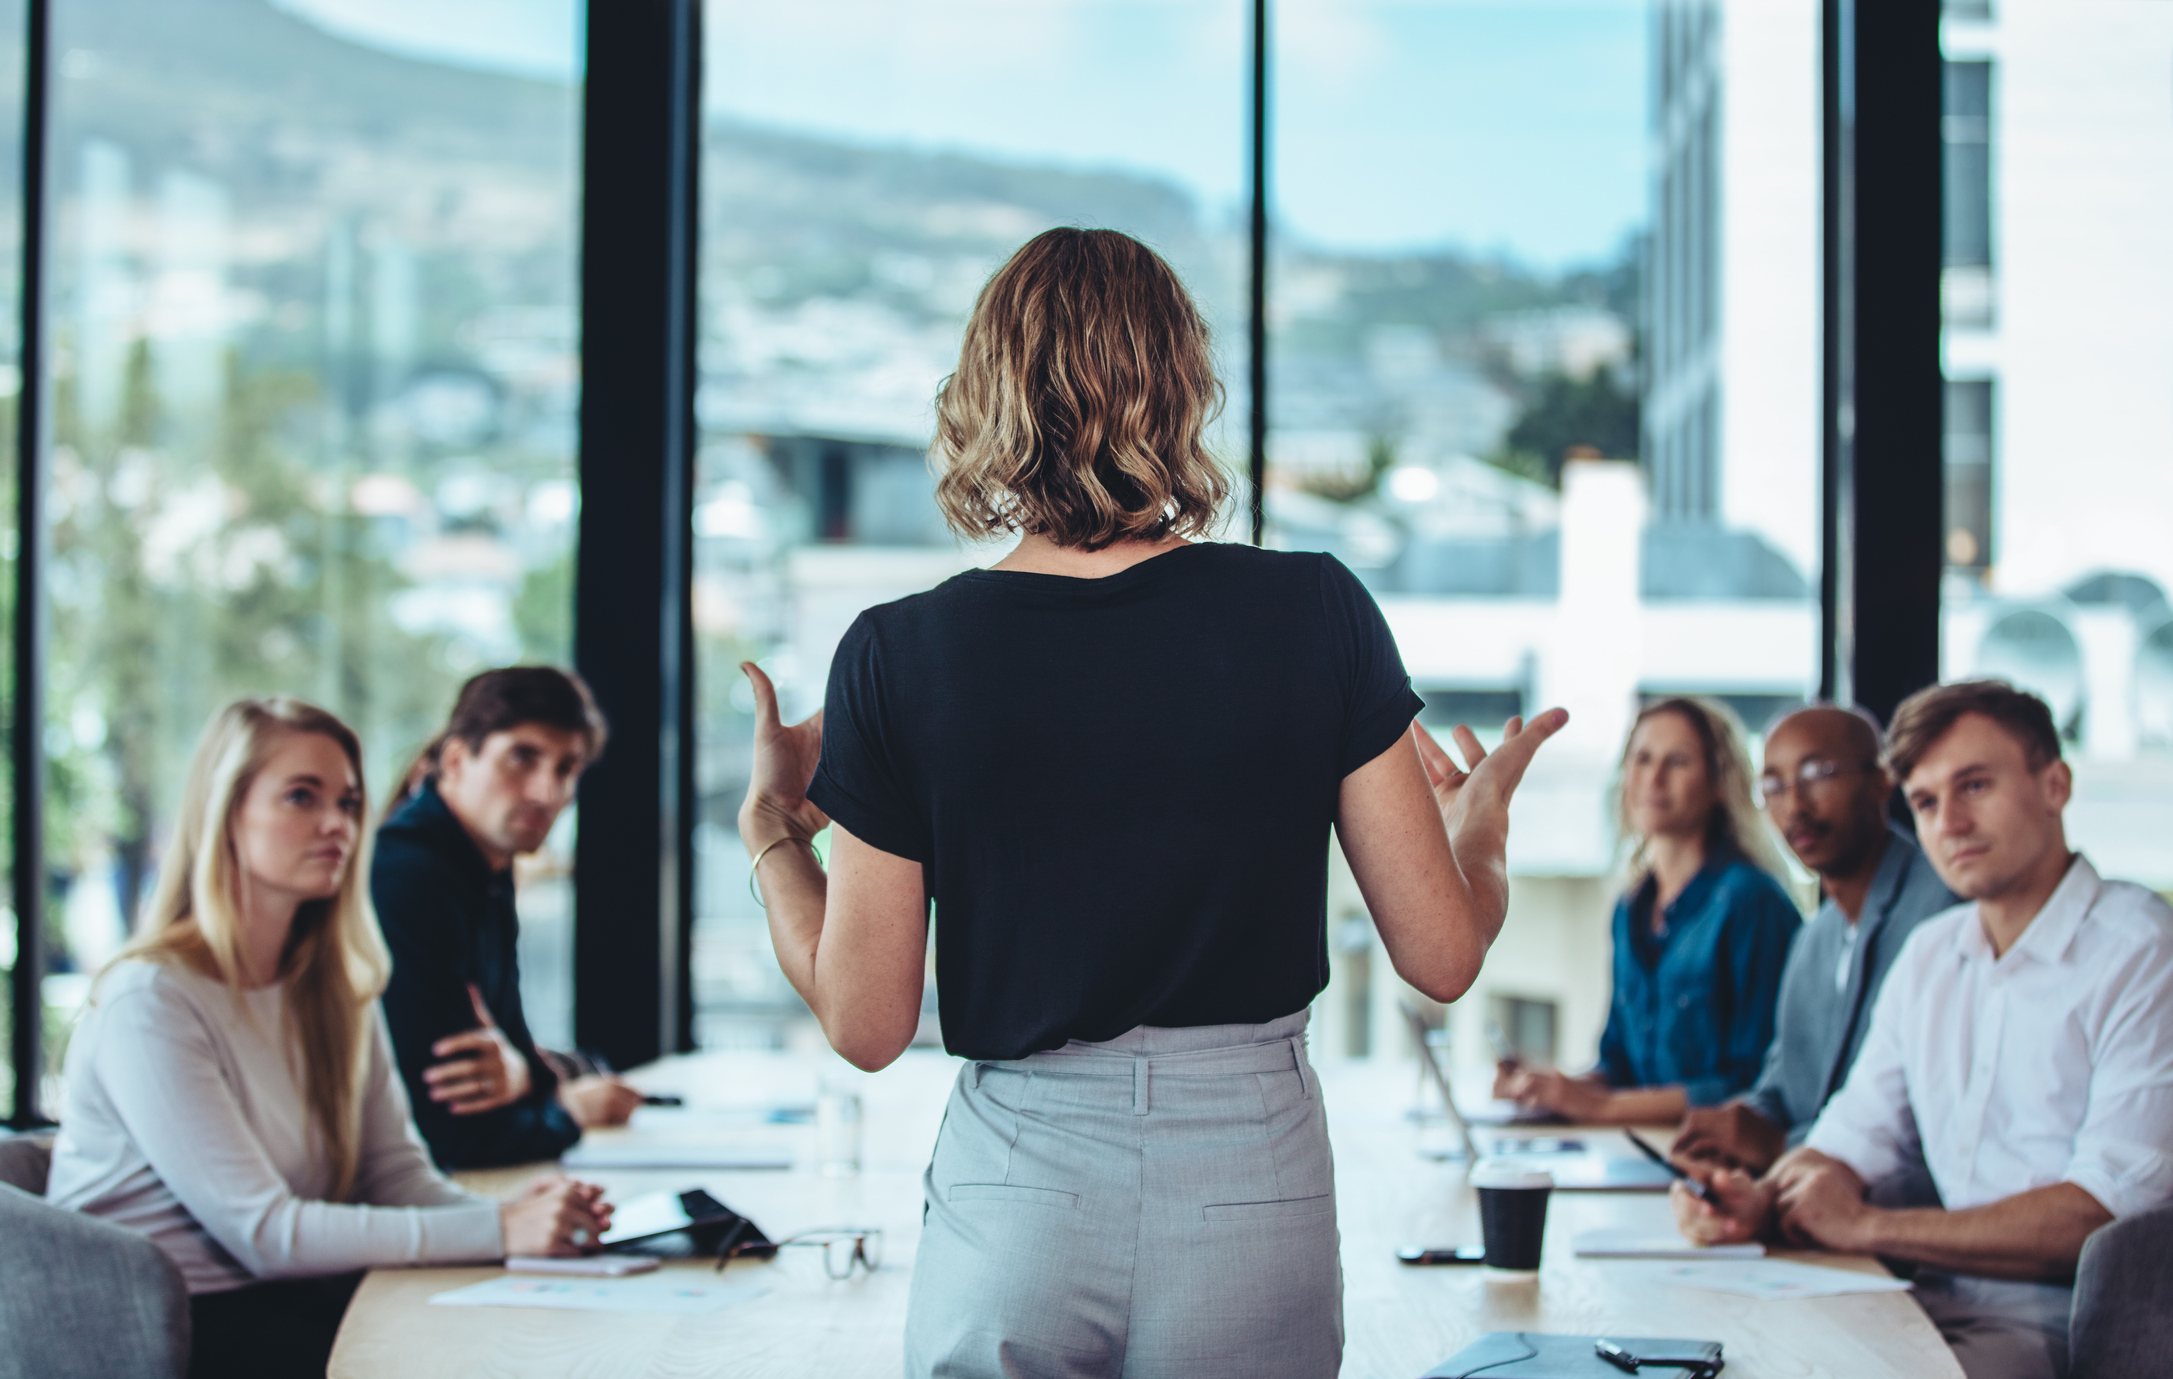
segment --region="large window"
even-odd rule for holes
[[[686,838],[697,898],[689,965],[700,1043],[777,1045],[813,1034],[777,969],[733,830],[751,726],[737,660],[768,666],[796,718],[818,705],[835,641],[858,611],[998,557],[945,533],[925,463],[933,406],[977,290],[1006,254],[1049,225],[1111,226],[1143,237],[1177,265],[1213,321],[1230,404],[1214,440],[1236,478],[1249,473],[1251,267],[1265,264],[1267,541],[1338,554],[1380,596],[1437,728],[1566,702],[1577,717],[1519,796],[1511,934],[1454,1029],[1459,1061],[1483,1058],[1482,1021],[1567,1064],[1587,1057],[1606,1003],[1599,945],[1617,852],[1608,795],[1624,728],[1642,698],[1689,690],[1727,699],[1753,729],[1816,685],[1821,645],[1879,663],[1899,653],[1819,622],[1821,517],[1847,551],[1849,512],[1820,513],[1822,308],[1850,321],[1847,274],[1820,285],[1820,0],[1279,0],[1267,6],[1268,94],[1256,107],[1247,0],[703,0],[694,529],[697,805]],[[118,948],[167,844],[182,763],[209,713],[238,693],[302,694],[358,726],[380,802],[468,673],[497,662],[570,658],[572,602],[647,617],[610,583],[626,535],[591,507],[599,558],[577,577],[579,350],[625,346],[626,319],[580,317],[582,28],[599,35],[600,112],[672,86],[656,9],[564,1],[52,0],[46,104],[24,120],[24,0],[0,0],[0,445],[9,459],[21,399],[43,398],[44,526],[0,547],[0,573],[34,572],[49,626],[36,737],[50,778],[42,809],[48,888],[31,913],[0,915],[0,962],[58,1058],[93,971]],[[2173,463],[2173,333],[2154,306],[2173,294],[2165,84],[2173,11],[2160,0],[1946,0],[1938,99],[1944,148],[1944,674],[2007,674],[2052,699],[2077,763],[2073,835],[2108,871],[2173,887]],[[545,1043],[572,1042],[571,815],[521,885],[530,1020]],[[1318,1032],[1329,1052],[1363,1052],[1393,1028],[1393,984],[1346,876],[1330,896],[1336,971]],[[20,379],[22,134],[45,131],[43,372]],[[588,970],[582,1001],[651,1019],[658,990]],[[624,221],[625,244],[668,243],[669,184]],[[1264,233],[1254,233],[1249,134],[1257,108],[1269,130]],[[624,777],[629,798],[663,799],[666,781]],[[47,954],[39,972],[16,960],[33,929]],[[626,437],[589,436],[600,467]],[[671,369],[652,400],[686,403]]]
[[[412,42],[334,22],[352,7],[256,3],[203,7],[67,0],[54,4],[49,146],[50,656],[47,677],[48,1006],[62,1022],[121,943],[167,844],[186,758],[209,715],[237,694],[296,694],[334,710],[362,734],[374,801],[384,802],[407,761],[442,719],[461,678],[490,664],[569,657],[578,329],[575,288],[579,88],[569,74],[493,72],[486,40],[452,61],[429,53],[429,32],[473,32],[476,6],[448,3]],[[568,1029],[567,965],[549,970],[553,919],[569,909],[547,856],[529,890],[539,1036]]]
[[[21,0],[0,0],[0,636],[8,640],[7,654],[0,654],[0,702],[12,717],[15,687],[12,648],[17,570],[16,528],[18,413],[21,391],[20,353],[22,233],[21,209],[24,93],[24,5]],[[13,905],[12,848],[0,861],[0,1031],[12,1031],[13,978],[19,939],[19,920]],[[11,837],[15,818],[12,771],[0,784],[0,848]],[[0,1058],[0,1108],[13,1105],[14,1071],[12,1058]]]
[[[1989,325],[1992,313],[1992,192],[1990,151],[1992,62],[1982,60],[1945,61],[1942,68],[1943,245],[1943,299],[1945,319],[1956,324]]]
[[[2096,0],[2081,8],[2051,0],[2000,0],[1996,6],[1949,7],[1943,28],[1946,68],[1947,579],[1943,591],[1942,674],[2003,676],[2045,695],[2069,740],[2077,793],[2067,815],[2070,837],[2105,873],[2173,889],[2173,605],[2173,329],[2164,306],[2173,296],[2173,181],[2141,170],[2173,165],[2173,125],[2166,120],[2168,62],[2173,62],[2173,10],[2152,0]],[[1957,273],[1978,275],[1958,293]]]
[[[1476,995],[1458,1006],[1452,1040],[1460,1064],[1486,1060],[1485,1020],[1528,1033],[1526,1053],[1588,1066],[1606,1013],[1605,939],[1618,858],[1609,787],[1639,700],[1684,691],[1722,697],[1756,732],[1776,709],[1814,692],[1818,680],[1819,14],[1814,0],[1411,4],[1341,0],[1278,10],[1268,509],[1271,545],[1335,551],[1379,596],[1437,731],[1463,720],[1497,733],[1505,715],[1566,703],[1574,717],[1520,793],[1511,840],[1513,912]],[[1323,1002],[1316,1036],[1330,1052],[1363,1052],[1400,1033],[1391,981],[1355,888],[1341,872],[1330,902],[1340,997]]]
[[[860,609],[923,589],[1003,552],[956,543],[935,508],[926,460],[937,385],[955,367],[963,323],[986,276],[1031,235],[1056,225],[1120,228],[1156,246],[1182,274],[1217,328],[1223,376],[1236,385],[1220,438],[1223,457],[1243,474],[1247,242],[1245,226],[1246,13],[1242,0],[815,0],[787,6],[708,0],[702,186],[700,416],[694,605],[700,674],[696,926],[692,962],[700,1044],[781,1044],[805,1013],[778,971],[734,827],[745,779],[752,706],[736,663],[756,659],[777,679],[790,717],[820,707],[833,647]]]

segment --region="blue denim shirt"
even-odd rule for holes
[[[1616,1088],[1682,1085],[1692,1106],[1716,1105],[1756,1083],[1775,1032],[1778,995],[1788,953],[1801,925],[1800,911],[1775,879],[1739,855],[1713,857],[1663,913],[1664,932],[1655,935],[1649,922],[1657,888],[1652,878],[1618,902],[1614,916],[1613,999],[1600,1050],[1600,1073]]]

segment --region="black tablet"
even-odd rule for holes
[[[692,1228],[731,1223],[738,1219],[737,1214],[702,1189],[648,1194],[614,1205],[611,1228],[602,1235],[600,1243],[606,1246],[616,1246]]]

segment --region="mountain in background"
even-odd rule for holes
[[[97,140],[126,151],[130,194],[152,221],[169,172],[210,179],[231,207],[229,282],[253,303],[233,327],[242,358],[311,368],[365,345],[327,342],[345,320],[356,341],[385,336],[374,258],[354,269],[353,308],[331,307],[327,238],[343,225],[364,258],[390,244],[415,257],[412,341],[344,387],[361,411],[385,402],[416,371],[468,370],[497,379],[515,359],[576,349],[581,90],[576,86],[387,54],[335,36],[259,0],[86,0],[56,9],[52,162],[59,224],[54,258],[57,307],[81,279],[69,217],[83,187],[85,146]],[[1211,224],[1185,189],[1158,177],[843,141],[711,117],[701,167],[705,369],[719,425],[788,430],[824,427],[907,442],[924,423],[926,395],[955,357],[956,335],[985,276],[1020,242],[1052,224],[1120,227],[1156,246],[1185,277],[1219,331],[1225,375],[1241,388],[1248,247],[1241,226]],[[1418,425],[1450,449],[1483,453],[1545,389],[1490,344],[1489,323],[1508,314],[1572,304],[1623,312],[1622,272],[1555,277],[1451,250],[1381,257],[1281,242],[1271,274],[1277,426],[1377,434]],[[156,223],[133,227],[125,250],[143,263],[163,252]]]
[[[263,156],[291,140],[348,142],[365,147],[544,168],[563,167],[578,138],[579,90],[571,85],[414,60],[340,39],[259,0],[86,0],[54,7],[53,36],[56,126],[78,135],[103,134],[156,159],[218,163]]]

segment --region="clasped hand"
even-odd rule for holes
[[[1678,1182],[1671,1190],[1671,1201],[1679,1228],[1686,1237],[1701,1245],[1742,1243],[1768,1235],[1794,1247],[1859,1252],[1872,1248],[1863,1230],[1874,1209],[1865,1204],[1863,1183],[1846,1165],[1822,1155],[1799,1151],[1782,1159],[1768,1176],[1758,1180],[1739,1169],[1702,1161],[1676,1162],[1707,1188],[1708,1200],[1701,1201]]]
[[[593,1251],[610,1225],[613,1212],[600,1186],[553,1174],[545,1174],[531,1180],[500,1205],[503,1246],[507,1257],[572,1256]]]
[[[532,1087],[532,1074],[527,1060],[498,1026],[476,985],[470,982],[467,989],[479,1027],[440,1039],[432,1047],[432,1054],[443,1061],[424,1070],[423,1078],[432,1100],[446,1106],[455,1115],[476,1115],[509,1105],[526,1096]]]
[[[426,1069],[423,1076],[432,1100],[445,1105],[454,1115],[475,1115],[495,1110],[525,1098],[534,1086],[530,1063],[499,1027],[477,987],[471,982],[467,989],[479,1028],[443,1038],[432,1046],[433,1055],[445,1060]],[[584,1129],[625,1124],[642,1102],[642,1092],[614,1076],[594,1074],[562,1077],[556,1093],[560,1105]]]

